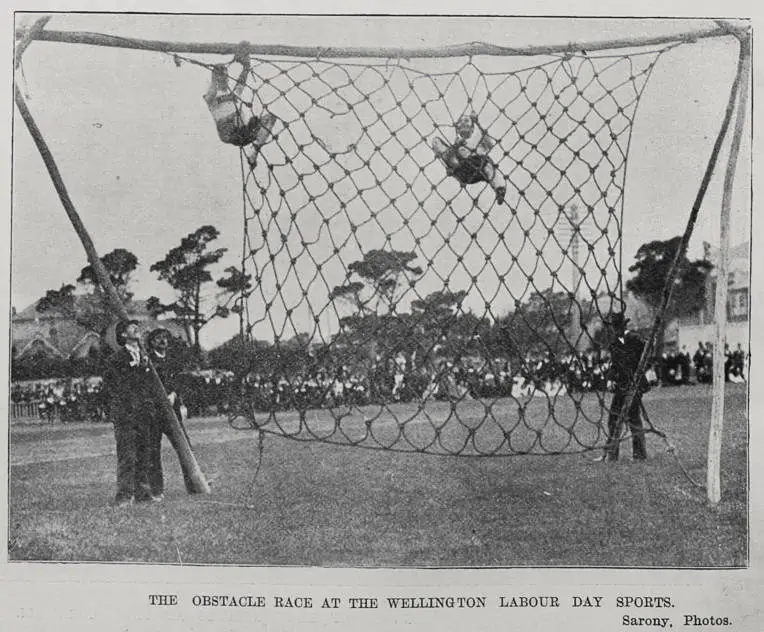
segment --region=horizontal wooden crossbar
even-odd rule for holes
[[[248,44],[248,52],[254,55],[277,56],[290,56],[306,58],[428,58],[474,56],[530,56],[552,54],[581,53],[679,43],[691,43],[700,39],[735,35],[722,24],[713,27],[668,35],[625,38],[544,46],[507,47],[477,42],[425,48],[379,47],[316,47],[258,44]],[[34,36],[37,41],[41,41],[111,47],[173,53],[233,55],[241,51],[242,43],[205,43],[177,42],[129,38],[97,33],[53,30],[44,30]]]

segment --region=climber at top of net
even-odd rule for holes
[[[441,159],[445,165],[447,174],[456,178],[462,186],[484,182],[488,183],[496,193],[496,203],[503,204],[506,193],[506,179],[496,165],[487,155],[496,142],[481,128],[476,113],[462,115],[456,122],[454,126],[456,134],[455,142],[450,145],[438,137],[432,139],[431,146],[437,157]]]
[[[241,65],[241,71],[232,90],[229,85],[227,67],[221,64],[213,66],[209,88],[203,97],[215,122],[219,137],[222,142],[242,148],[251,167],[255,167],[260,148],[271,139],[276,116],[264,110],[259,116],[255,115],[251,104],[244,103],[241,97],[250,69],[250,60],[247,51],[241,50],[233,60]]]

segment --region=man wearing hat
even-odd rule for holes
[[[151,331],[147,338],[147,344],[149,357],[165,389],[181,428],[185,435],[181,410],[182,403],[175,384],[176,377],[181,370],[173,360],[170,353],[170,332],[161,326]],[[164,480],[161,456],[162,437],[166,434],[177,454],[179,454],[179,447],[173,434],[166,417],[156,403],[152,406],[151,423],[151,432],[149,450],[150,459],[149,464],[149,481],[153,498],[160,500],[164,497]],[[191,494],[194,488],[181,458],[180,461],[186,489]]]
[[[107,397],[109,416],[114,426],[117,456],[117,489],[115,500],[117,506],[131,505],[134,501],[153,501],[148,479],[149,465],[149,453],[151,386],[151,375],[147,357],[140,345],[139,322],[132,320],[124,320],[116,324],[115,335],[118,350],[107,358],[103,378],[104,390]]]
[[[619,454],[621,427],[618,421],[627,399],[629,389],[646,343],[639,337],[628,329],[629,321],[622,312],[613,313],[605,323],[608,331],[611,366],[615,388],[610,407],[608,426],[608,439],[604,456],[604,461],[617,461]],[[643,373],[639,379],[632,405],[625,417],[632,434],[633,460],[646,460],[645,439],[641,416],[641,397],[650,387]]]

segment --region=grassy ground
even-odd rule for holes
[[[577,566],[726,567],[747,565],[747,422],[745,389],[733,384],[728,388],[723,447],[722,503],[712,508],[705,500],[705,492],[691,485],[661,439],[648,436],[649,461],[631,462],[627,448],[619,464],[592,463],[593,454],[548,457],[462,458],[403,454],[298,441],[267,435],[258,474],[258,441],[254,432],[232,430],[223,419],[192,420],[188,425],[195,452],[214,489],[211,496],[186,496],[175,456],[166,446],[164,457],[168,487],[165,502],[118,509],[109,506],[114,491],[115,459],[110,425],[41,426],[17,424],[11,430],[10,531],[9,555],[12,560],[128,561],[154,563],[343,566]],[[668,433],[684,466],[697,481],[704,482],[711,399],[707,386],[656,390],[645,398],[653,423]]]

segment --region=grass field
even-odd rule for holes
[[[691,484],[661,438],[648,434],[649,461],[631,462],[628,443],[618,464],[592,463],[595,453],[548,457],[468,458],[407,454],[296,441],[266,434],[260,470],[255,432],[233,430],[223,418],[191,420],[188,425],[196,456],[214,489],[210,496],[187,496],[175,455],[165,443],[166,501],[119,509],[110,506],[115,486],[114,438],[110,425],[14,425],[11,429],[9,534],[10,560],[124,561],[157,563],[389,567],[520,566],[738,567],[747,565],[747,419],[745,387],[730,384],[727,391],[722,462],[722,502],[714,508],[705,501],[705,491]],[[644,400],[654,424],[669,435],[683,466],[695,480],[704,483],[711,396],[709,387],[695,386],[654,390]]]

